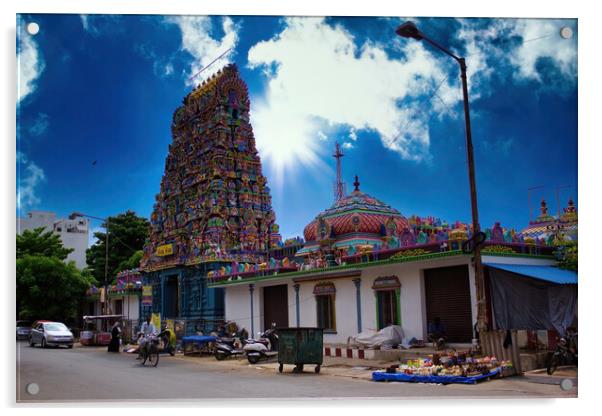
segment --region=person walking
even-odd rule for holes
[[[108,352],[119,352],[121,333],[120,322],[116,321],[113,325],[111,332],[111,340],[108,346]]]

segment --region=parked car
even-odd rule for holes
[[[30,332],[31,326],[31,321],[19,320],[17,321],[16,322],[16,339],[18,340],[29,339]]]
[[[37,321],[32,325],[29,337],[29,343],[32,348],[38,343],[43,349],[49,346],[57,346],[64,345],[69,348],[73,348],[74,338],[72,333],[63,323],[50,321]]]

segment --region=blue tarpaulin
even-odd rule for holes
[[[372,381],[387,381],[410,382],[445,384],[475,384],[480,380],[486,379],[493,376],[497,376],[502,370],[498,368],[485,375],[480,375],[467,377],[459,376],[441,376],[433,375],[429,376],[411,375],[400,373],[388,373],[381,371],[372,372]]]
[[[508,264],[493,263],[485,262],[484,265],[491,267],[526,276],[537,279],[559,284],[577,284],[578,282],[577,273],[573,271],[561,269],[557,267],[551,266],[528,265]]]
[[[205,336],[195,335],[193,336],[186,336],[182,338],[183,343],[196,343],[198,344],[211,342],[216,341],[217,337],[213,336]]]

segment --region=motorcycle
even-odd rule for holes
[[[258,362],[262,359],[267,359],[278,355],[278,337],[275,325],[273,324],[271,328],[259,334],[259,339],[255,340],[248,340],[247,344],[243,347],[243,351],[246,353],[249,363],[254,364]]]
[[[215,358],[219,361],[223,360],[228,357],[232,356],[241,355],[246,352],[240,347],[247,344],[248,340],[248,332],[244,328],[236,333],[232,333],[230,337],[226,336],[218,336],[215,346]]]
[[[549,355],[547,365],[547,374],[552,375],[556,370],[558,366],[562,364],[567,365],[573,365],[577,366],[578,361],[577,344],[577,333],[570,329],[565,331],[566,333],[565,337],[559,338],[555,351]]]

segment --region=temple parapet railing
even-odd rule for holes
[[[463,254],[461,250],[463,241],[455,240],[447,240],[434,243],[408,246],[394,249],[374,250],[349,256],[345,256],[337,260],[336,264],[332,265],[311,266],[307,264],[292,264],[287,267],[268,268],[261,270],[252,270],[244,272],[208,276],[208,284],[213,284],[238,281],[286,273],[318,272],[334,268],[343,268],[361,264],[376,263],[380,262],[384,263],[402,261],[409,261],[436,258],[449,254],[454,255]],[[488,241],[483,244],[482,255],[505,256],[524,256],[552,258],[556,247],[525,243]]]
[[[372,250],[342,257],[340,262],[349,264],[366,262],[384,260],[397,257],[411,257],[419,255],[457,250],[461,250],[463,241],[457,240],[447,240],[433,243],[414,245],[390,249]],[[527,243],[486,241],[481,251],[483,255],[518,255],[553,256],[556,247]]]
[[[208,276],[207,278],[209,283],[214,283],[229,280],[240,280],[251,277],[255,277],[273,275],[290,272],[294,272],[299,270],[299,268],[295,266],[290,266],[286,267],[282,266],[283,267],[268,268],[261,270],[251,270],[246,272],[242,272],[219,275]]]

